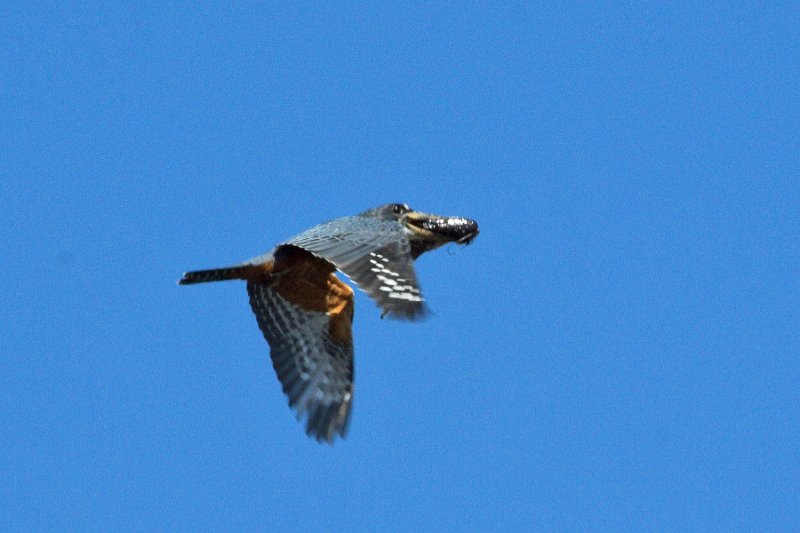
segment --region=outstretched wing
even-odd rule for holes
[[[314,227],[291,239],[281,246],[292,245],[310,252],[328,261],[347,276],[379,304],[385,314],[399,318],[415,318],[425,313],[424,302],[415,274],[410,243],[400,222],[361,216],[352,216],[334,220]]]
[[[331,327],[332,316],[325,312],[309,310],[284,298],[271,284],[249,280],[247,287],[251,305],[257,319],[259,326],[271,348],[271,359],[283,389],[289,399],[290,406],[296,410],[298,418],[307,415],[306,433],[318,440],[332,442],[336,434],[345,436],[348,425],[353,393],[353,347],[350,332],[351,323],[348,317],[339,317],[347,322],[338,326],[347,330],[336,336],[336,330]]]

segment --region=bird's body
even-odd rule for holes
[[[468,244],[478,233],[477,224],[472,220],[455,217],[441,217],[415,212],[403,204],[390,204],[354,216],[341,218],[316,226],[277,246],[272,251],[235,266],[217,269],[187,272],[178,283],[187,284],[236,279],[246,280],[252,308],[262,331],[271,348],[271,358],[282,386],[298,416],[307,415],[306,432],[319,440],[331,442],[336,434],[344,435],[347,429],[353,392],[353,354],[352,325],[354,305],[352,289],[334,274],[338,268],[382,306],[383,313],[393,317],[412,319],[424,314],[424,301],[416,281],[413,262],[420,254],[449,242]]]

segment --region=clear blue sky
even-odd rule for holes
[[[0,521],[4,529],[358,531],[695,530],[800,529],[800,183],[800,8],[792,2],[753,10],[744,3],[647,5],[408,4],[402,7],[268,4],[48,3],[11,2],[3,7],[0,34],[0,289]],[[178,287],[182,271],[241,261],[316,223],[396,200],[421,210],[475,218],[482,232],[472,246],[446,248],[422,257],[416,267],[434,316],[417,324],[390,321],[361,293],[355,302],[356,398],[349,438],[330,447],[308,440],[288,409],[241,283]]]

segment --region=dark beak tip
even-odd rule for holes
[[[478,236],[479,232],[477,227],[473,231],[465,235],[456,241],[458,244],[468,245]]]

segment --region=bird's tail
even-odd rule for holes
[[[182,278],[177,282],[182,285],[238,279],[250,279],[253,275],[254,265],[238,265],[236,266],[213,269],[192,271],[184,273]]]

